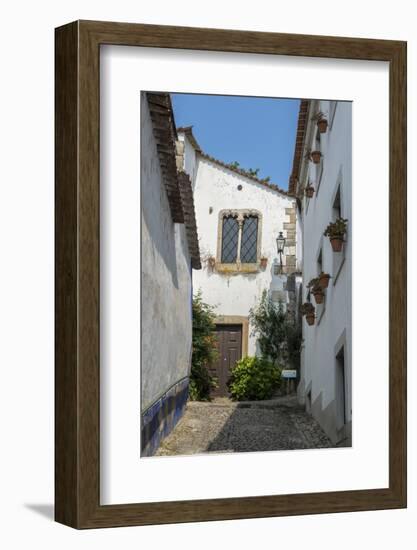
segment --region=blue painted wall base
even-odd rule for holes
[[[141,421],[141,456],[153,456],[159,448],[161,442],[173,429],[183,415],[188,397],[189,379],[187,378],[180,381],[169,389],[165,394],[152,405],[142,414]]]

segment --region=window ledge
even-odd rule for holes
[[[216,271],[223,273],[256,273],[260,271],[258,263],[224,263],[216,262],[215,267]]]

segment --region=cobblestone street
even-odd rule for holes
[[[218,398],[210,402],[188,402],[184,415],[174,430],[163,442],[157,453],[158,456],[177,455],[186,455],[211,452],[240,452],[324,448],[334,446],[314,419],[298,405],[296,396],[286,396],[267,401],[235,403],[226,398]]]

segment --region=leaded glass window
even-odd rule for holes
[[[221,263],[236,263],[237,259],[238,244],[239,236],[239,225],[236,217],[232,216],[223,216],[222,231],[222,244]]]
[[[257,251],[258,229],[258,216],[249,216],[244,218],[242,230],[240,258],[241,263],[256,263],[257,259]]]
[[[220,239],[219,243],[220,247],[218,261],[222,264],[234,264],[237,271],[241,270],[241,264],[253,264],[252,268],[244,267],[242,269],[256,270],[258,259],[259,250],[258,241],[260,239],[261,225],[261,214],[256,211],[251,209],[245,210],[241,210],[225,210],[220,213],[219,227],[220,235]]]

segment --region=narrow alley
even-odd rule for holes
[[[295,394],[266,401],[233,402],[226,398],[218,398],[210,402],[188,402],[184,415],[173,431],[163,442],[157,452],[157,456],[184,455],[212,452],[247,452],[300,449],[323,448],[334,447],[313,417],[307,414],[303,408],[299,406]]]

